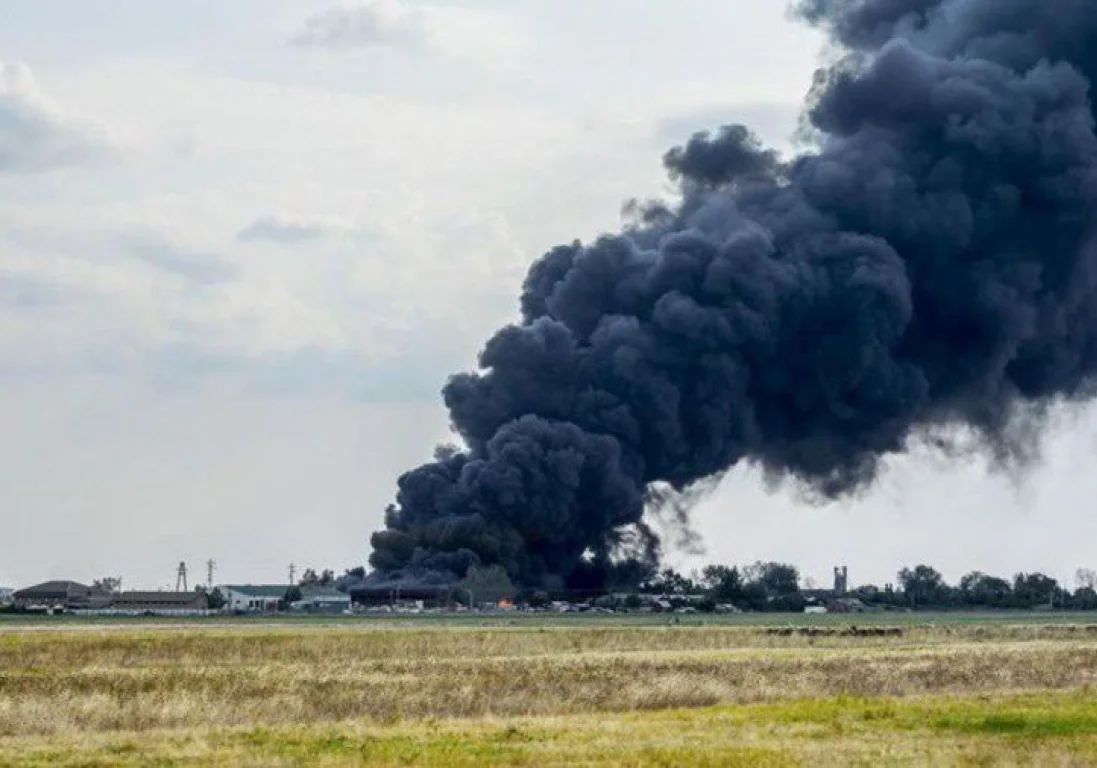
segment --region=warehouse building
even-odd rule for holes
[[[351,599],[349,595],[329,587],[300,587],[301,599],[292,603],[291,608],[295,610],[302,610],[307,612],[328,613],[340,613],[351,609]]]
[[[110,605],[110,610],[121,613],[149,613],[159,615],[183,615],[206,611],[207,607],[206,597],[202,592],[132,591],[115,595]]]
[[[15,607],[24,610],[94,610],[108,607],[112,599],[111,592],[71,581],[51,581],[15,591],[12,596]]]
[[[279,604],[290,589],[290,585],[222,585],[218,587],[226,602],[225,609],[232,611],[257,612],[273,612],[279,610]]]

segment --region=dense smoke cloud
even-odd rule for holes
[[[624,233],[554,248],[531,267],[521,295],[522,321],[499,331],[480,354],[480,372],[454,376],[443,391],[453,424],[466,445],[404,475],[384,530],[373,535],[372,566],[385,573],[461,575],[474,563],[501,563],[522,583],[554,586],[607,579],[620,552],[649,562],[658,556],[658,541],[642,521],[647,500],[663,492],[683,492],[744,460],[828,498],[870,485],[885,459],[923,438],[963,428],[997,459],[1024,455],[1047,404],[1090,396],[1097,367],[1097,139],[1089,90],[1097,71],[1097,6],[1086,0],[806,0],[796,7],[801,18],[826,30],[843,54],[817,75],[806,110],[816,143],[811,152],[784,161],[739,125],[696,136],[663,158],[670,175],[681,187],[680,201],[643,207]]]

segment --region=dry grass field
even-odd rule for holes
[[[419,764],[633,765],[962,764],[1097,765],[1097,628],[1081,624],[950,623],[852,631],[837,624],[812,630],[756,626],[623,626],[574,623],[483,627],[356,622],[333,625],[132,627],[48,626],[0,628],[0,765],[396,765]]]

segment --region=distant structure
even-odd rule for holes
[[[207,575],[207,590],[212,592],[214,580],[214,573],[216,569],[216,563],[212,558],[206,561]]]
[[[226,609],[233,612],[267,613],[284,610],[284,604],[290,585],[274,585],[220,585],[219,588],[226,601]],[[351,610],[351,596],[329,587],[302,587],[300,598],[288,607],[292,610],[297,611],[327,613],[342,613]]]
[[[295,564],[291,563],[288,567],[288,582],[290,586],[296,585],[296,568]]]
[[[43,611],[92,609],[103,608],[109,605],[112,597],[110,593],[105,590],[71,581],[52,581],[15,591],[12,596],[15,607],[25,610],[39,610]]]
[[[834,592],[835,596],[840,596],[848,593],[848,567],[844,565],[834,567]]]
[[[205,596],[199,591],[191,592],[185,590],[174,592],[142,591],[123,592],[114,596],[104,613],[139,615],[198,615],[207,613],[207,604]]]
[[[189,591],[187,577],[187,566],[185,562],[180,562],[178,568],[175,589],[176,592],[185,592]]]

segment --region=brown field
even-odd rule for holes
[[[0,631],[0,765],[235,764],[800,764],[1097,764],[1097,629],[1086,625],[972,623],[852,629],[835,625],[811,630],[740,626],[602,626],[587,624],[496,627],[362,623],[287,626],[10,628]]]

